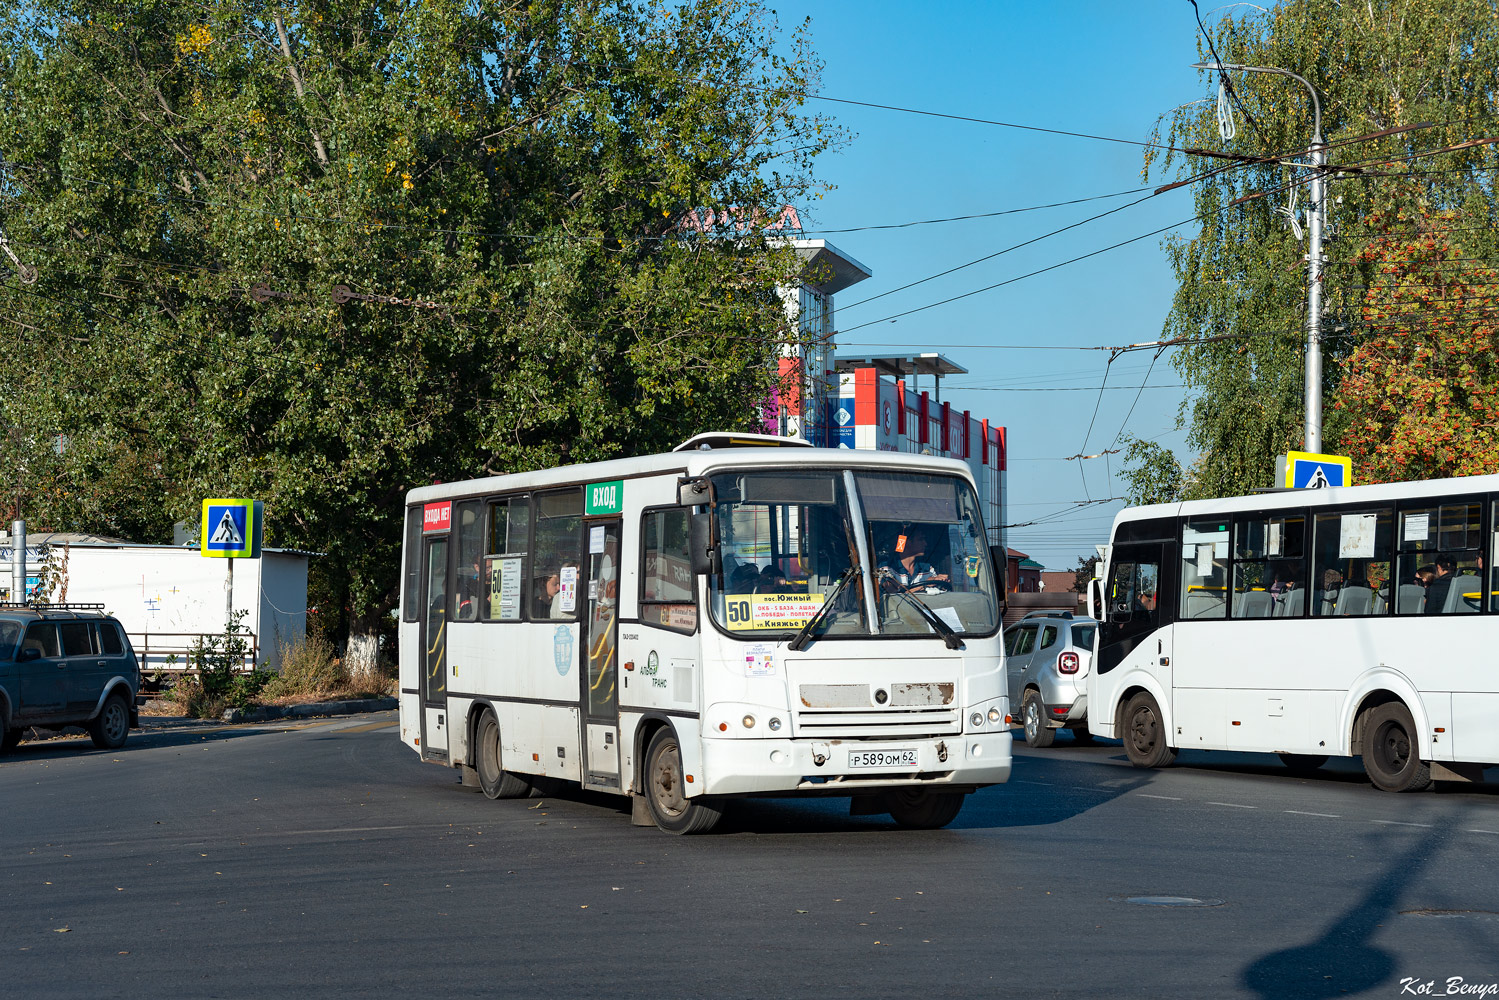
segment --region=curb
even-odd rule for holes
[[[277,719],[366,713],[395,709],[399,703],[395,697],[323,702],[282,707],[278,706],[261,706],[249,709],[232,708],[225,711],[221,720],[229,724],[272,721]]]

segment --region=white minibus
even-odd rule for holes
[[[422,759],[455,768],[492,798],[519,797],[552,780],[631,798],[633,820],[678,834],[709,830],[730,797],[777,795],[844,796],[857,814],[889,813],[902,826],[935,829],[952,821],[970,791],[1009,778],[1011,747],[1001,645],[1001,597],[970,471],[959,461],[902,454],[789,446],[773,436],[702,434],[670,453],[423,487],[408,495],[399,653],[401,735]]]
[[[1499,763],[1499,595],[1492,572],[1499,549],[1499,475],[1296,491],[1125,509],[1115,520],[1109,549],[1090,600],[1101,623],[1094,668],[1088,679],[1088,717],[1093,734],[1121,738],[1130,760],[1141,768],[1171,764],[1180,748],[1275,752],[1292,769],[1317,769],[1332,756],[1359,756],[1373,785],[1390,791],[1417,791],[1436,780],[1481,780],[1483,769]]]

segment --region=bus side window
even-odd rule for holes
[[[1352,617],[1386,613],[1390,603],[1388,595],[1392,565],[1393,511],[1388,507],[1316,515],[1313,539],[1311,614],[1315,617]]]
[[[640,613],[643,621],[680,631],[693,632],[697,626],[697,611],[694,596],[695,578],[692,574],[688,541],[688,511],[680,507],[646,512],[642,518],[642,559]]]
[[[1221,619],[1227,616],[1229,537],[1227,520],[1219,517],[1189,519],[1183,526],[1181,553],[1181,596],[1179,618],[1186,620]]]
[[[484,509],[480,502],[467,502],[453,505],[453,525],[456,542],[456,586],[452,589],[450,615],[454,621],[472,621],[478,618],[481,593],[480,581],[484,540]]]

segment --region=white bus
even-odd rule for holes
[[[399,654],[401,735],[422,759],[456,768],[490,798],[518,797],[550,779],[631,797],[634,822],[676,833],[702,832],[716,823],[726,797],[766,795],[850,796],[855,814],[889,813],[902,826],[935,829],[955,818],[968,791],[1009,778],[1011,743],[1002,658],[1000,596],[970,471],[958,461],[888,453],[789,447],[775,437],[717,434],[697,437],[671,453],[419,488],[408,494]]]
[[[1417,791],[1439,780],[1482,780],[1482,768],[1499,764],[1499,595],[1491,576],[1499,543],[1499,475],[1301,491],[1126,509],[1117,516],[1094,602],[1104,601],[1095,667],[1088,680],[1088,717],[1093,734],[1122,739],[1130,761],[1143,768],[1170,764],[1180,748],[1275,752],[1291,768],[1318,768],[1331,756],[1360,756],[1371,782],[1385,791]]]

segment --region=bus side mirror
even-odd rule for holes
[[[712,529],[712,515],[705,512],[690,515],[689,532],[689,544],[692,574],[696,575],[707,574],[716,576],[722,574],[722,561],[720,552],[714,544]]]
[[[707,479],[678,479],[678,505],[684,507],[693,507],[710,503],[710,485]]]
[[[1097,576],[1089,580],[1087,595],[1087,612],[1089,617],[1100,620],[1100,614],[1103,608],[1101,581]]]

